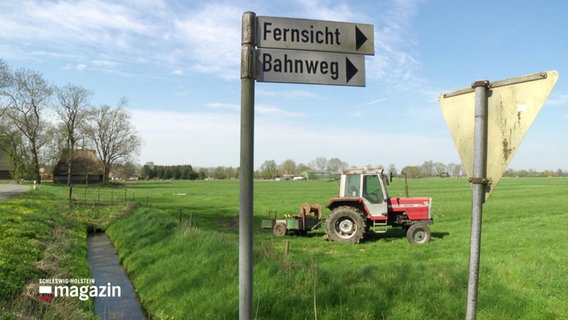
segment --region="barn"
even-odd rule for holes
[[[103,174],[104,172],[103,167],[94,150],[74,150],[73,159],[71,163],[71,180],[73,184],[100,183],[103,181]],[[67,162],[69,153],[68,150],[63,150],[60,155],[59,160],[53,170],[53,183],[66,184],[67,182],[68,168]]]

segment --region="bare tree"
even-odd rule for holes
[[[9,83],[0,88],[0,93],[5,99],[6,107],[4,115],[10,119],[12,124],[25,138],[25,149],[31,156],[31,168],[27,170],[31,178],[39,182],[41,178],[39,170],[39,155],[41,147],[46,143],[46,133],[49,125],[43,117],[43,113],[50,105],[53,92],[53,87],[49,85],[42,75],[27,69],[21,69],[13,74],[9,79]]]
[[[448,169],[446,165],[440,162],[436,162],[433,164],[434,174],[436,176],[441,176],[445,174],[447,175],[448,173]]]
[[[432,160],[428,160],[430,161],[425,161],[420,168],[419,175],[420,173],[421,177],[432,177],[434,174],[434,164]]]
[[[328,163],[327,159],[324,157],[319,156],[321,157],[316,157],[310,164],[311,167],[315,170],[323,171],[327,169]]]
[[[5,152],[4,157],[0,160],[9,167],[13,179],[18,180],[23,179],[28,177],[28,170],[31,166],[31,159],[28,152],[22,148],[25,146],[22,140],[23,135],[12,126],[6,123],[8,119],[1,118],[0,127],[0,148]]]
[[[106,182],[113,165],[129,160],[139,152],[142,142],[131,122],[129,114],[123,109],[127,104],[126,100],[122,99],[116,108],[105,105],[91,109],[90,111],[85,129],[85,135],[93,144],[103,167],[103,182]]]
[[[448,173],[454,177],[461,177],[462,166],[463,165],[454,163],[451,163],[447,164]]]
[[[391,163],[388,168],[389,174],[392,176],[390,177],[395,176],[397,176],[398,175],[396,167],[394,163]]]
[[[343,161],[338,158],[331,158],[327,163],[328,170],[333,173],[338,173],[345,169],[347,169],[349,165],[348,164],[348,163]]]
[[[417,178],[421,169],[420,167],[416,166],[407,166],[402,169],[401,174],[406,174],[408,178]]]
[[[261,172],[261,176],[265,179],[272,179],[276,177],[277,175],[277,166],[275,161],[273,160],[268,160],[264,161],[260,168]]]
[[[296,164],[293,160],[289,159],[287,159],[280,165],[280,169],[283,174],[295,174],[296,168]]]
[[[9,67],[1,58],[0,61],[0,89],[3,89],[11,85],[12,79],[12,75]],[[4,108],[5,106],[4,105],[0,105],[0,107]]]
[[[61,122],[62,132],[67,152],[67,183],[69,187],[69,203],[72,204],[72,164],[75,153],[75,147],[77,139],[77,131],[86,116],[87,109],[90,105],[90,96],[93,94],[88,90],[79,86],[70,84],[57,90],[58,105],[56,108],[56,112]]]

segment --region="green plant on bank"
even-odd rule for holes
[[[93,301],[83,301],[76,299],[55,299],[49,302],[39,301],[39,279],[52,278],[64,279],[75,278],[91,278],[87,258],[87,247],[86,243],[87,229],[104,226],[122,211],[119,207],[96,207],[84,205],[77,205],[71,211],[66,200],[67,188],[42,185],[33,190],[8,200],[0,202],[0,319],[95,319]]]

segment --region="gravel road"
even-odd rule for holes
[[[29,186],[13,184],[0,184],[0,200],[4,200],[19,194],[27,191],[31,189],[31,187]]]

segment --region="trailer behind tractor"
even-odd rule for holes
[[[320,205],[316,204],[310,205],[307,203],[303,203],[300,207],[300,214],[296,215],[291,215],[285,214],[281,217],[277,217],[276,213],[269,213],[268,217],[261,220],[261,227],[265,229],[271,229],[276,236],[282,236],[286,235],[288,231],[293,231],[298,234],[302,235],[306,235],[308,231],[311,231],[319,228],[322,223],[321,216],[322,209]]]

